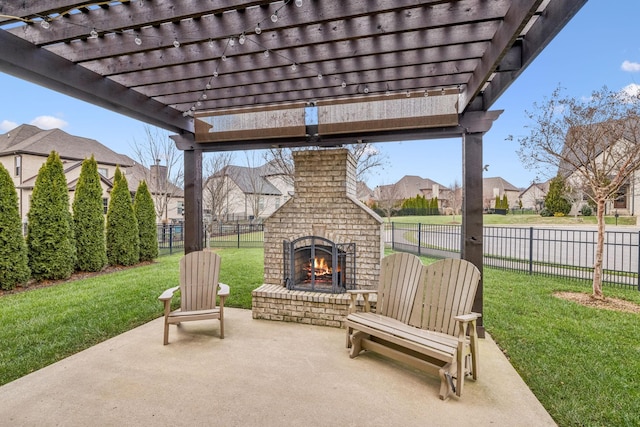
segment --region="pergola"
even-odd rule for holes
[[[276,147],[333,146],[342,144],[461,137],[463,145],[463,199],[462,256],[482,268],[482,138],[499,114],[488,109],[584,4],[587,0],[260,0],[122,0],[118,1],[74,0],[29,0],[0,2],[0,71],[4,72],[173,132],[176,145],[184,151],[186,252],[202,249],[202,155],[203,151],[242,150]],[[476,308],[482,310],[482,292],[480,288]]]

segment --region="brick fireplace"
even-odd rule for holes
[[[295,166],[294,195],[264,222],[264,285],[253,292],[253,318],[337,326],[341,326],[348,304],[348,296],[343,293],[346,288],[373,289],[377,287],[381,259],[384,249],[381,218],[356,198],[355,161],[346,148],[298,151],[293,153]],[[312,292],[303,290],[291,290],[290,283],[291,269],[296,268],[286,254],[286,246],[309,239],[329,243],[339,248],[351,248],[354,266],[348,271],[353,277],[350,283],[327,292],[320,288],[313,288]],[[344,271],[333,275],[344,280]]]

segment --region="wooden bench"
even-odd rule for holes
[[[457,259],[444,259],[428,266],[423,266],[418,257],[405,253],[396,253],[382,259],[379,291],[351,291],[350,314],[346,317],[347,337],[347,347],[351,348],[350,357],[355,358],[364,348],[397,360],[415,368],[439,374],[441,380],[440,398],[446,400],[452,392],[461,397],[465,376],[471,374],[475,380],[478,374],[476,321],[481,315],[470,312],[480,277],[479,270],[470,262]],[[356,300],[360,294],[364,299],[364,312],[355,312]],[[377,294],[375,314],[370,309],[370,296],[373,292]]]

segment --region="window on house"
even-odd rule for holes
[[[108,168],[100,167],[98,169],[99,174],[100,174],[105,178],[109,178],[108,173]]]
[[[20,155],[16,155],[15,158],[14,163],[15,161],[15,176],[20,176],[21,172],[21,159],[22,159]]]
[[[275,200],[275,209],[278,209],[280,206],[280,197],[276,197]]]
[[[259,197],[258,201],[259,209],[260,211],[264,210],[265,206],[265,201],[263,197],[257,196]]]
[[[184,213],[184,202],[182,201],[178,201],[177,204],[177,214],[179,215],[183,215]]]
[[[102,199],[103,205],[103,213],[106,215],[108,211],[108,206],[109,202],[108,198],[104,198]]]

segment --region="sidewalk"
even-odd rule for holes
[[[1,387],[0,392],[0,425],[25,426],[124,426],[210,426],[442,426],[463,425],[486,426],[554,426],[553,421],[489,337],[480,341],[479,381],[466,381],[462,397],[441,401],[438,397],[439,379],[407,368],[371,353],[350,360],[344,344],[344,330],[333,328],[252,319],[250,310],[225,309],[225,340],[218,339],[218,322],[190,322],[170,329],[170,345],[162,346],[162,319],[158,319]]]

